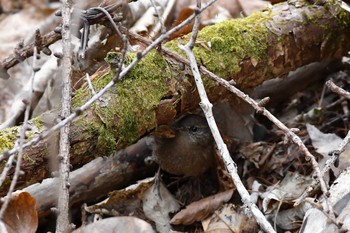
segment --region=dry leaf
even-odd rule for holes
[[[327,216],[320,210],[316,208],[313,208],[306,212],[304,219],[303,224],[300,231],[302,233],[324,233],[322,232],[334,233],[338,232],[337,228],[332,224],[330,225],[327,220]]]
[[[38,218],[36,208],[36,201],[29,193],[25,192],[18,193],[14,193],[4,214],[3,222],[6,227],[8,233],[35,233],[38,226]]]
[[[314,126],[310,124],[306,124],[307,130],[313,145],[317,152],[324,156],[324,157],[319,163],[322,170],[323,167],[325,162],[329,157],[329,153],[333,151],[338,149],[339,145],[342,143],[342,139],[338,136],[335,134],[329,133],[325,134],[320,131]],[[345,169],[350,166],[350,144],[348,144],[340,155],[339,158],[339,165],[340,166],[336,167],[332,165],[331,168],[334,173],[336,177]]]
[[[169,213],[172,213],[178,210],[180,206],[177,201],[166,188],[163,183],[159,183],[155,182],[155,184],[146,191],[144,196],[142,200],[143,202],[143,209],[145,214],[149,219],[153,220],[156,224],[157,231],[161,233],[166,233],[170,232],[171,228],[169,222],[170,218],[169,217]]]
[[[16,45],[21,39],[25,39],[30,35],[34,33],[35,29],[39,27],[40,23],[48,16],[47,12],[32,7],[21,11],[15,14],[10,15],[0,22],[0,40],[1,44],[0,53],[1,60],[7,56],[12,53]]]
[[[241,10],[237,2],[229,0],[219,0],[201,14],[201,20],[200,29],[208,25],[217,23],[222,21],[231,19],[235,17],[238,17]],[[172,27],[174,27],[182,22],[186,19],[192,14],[194,13],[196,6],[196,1],[190,0],[183,0],[181,1],[177,1],[175,9],[175,19]],[[170,36],[170,40],[181,36],[187,34],[192,31],[193,25],[193,21],[186,26],[182,28],[177,32]],[[202,5],[206,4],[209,0],[204,0],[206,1],[202,1]]]
[[[207,233],[226,233],[224,232],[232,233],[257,232],[258,226],[254,218],[250,216],[250,218],[246,215],[241,207],[236,207],[232,204],[227,204],[220,210],[215,212],[211,217],[207,219],[202,223],[204,231]]]
[[[299,229],[302,223],[302,220],[308,210],[316,206],[312,204],[314,200],[313,198],[307,198],[306,200],[299,205],[295,207],[288,209],[280,211],[279,211],[277,215],[275,213],[270,215],[272,219],[275,219],[276,225],[280,228],[286,231],[294,230],[295,229]]]
[[[101,213],[107,214],[111,216],[120,215],[129,215],[138,216],[138,213],[135,213],[135,209],[140,209],[142,206],[142,198],[147,190],[153,185],[154,179],[147,178],[141,181],[134,185],[132,185],[122,190],[118,190],[111,193],[109,197],[105,200],[101,202],[85,208],[87,212],[92,213],[100,214]]]
[[[286,176],[283,179],[280,184],[270,187],[267,190],[263,195],[264,196],[263,203],[263,208],[264,212],[269,213],[277,209],[278,202],[289,203],[293,202],[294,200],[298,198],[311,183],[312,182],[312,178],[301,175],[296,172],[287,172]],[[277,202],[272,202],[272,205],[271,202],[272,200],[276,200]]]
[[[152,229],[151,225],[143,220],[133,217],[128,217],[130,216],[126,217],[113,217],[104,219],[88,225],[80,228],[72,232],[73,233],[114,233],[124,232],[131,233],[152,233],[156,232]]]
[[[171,219],[170,223],[176,225],[182,224],[183,225],[189,225],[197,221],[200,221],[205,219],[206,218],[217,209],[225,202],[226,202],[231,199],[233,193],[232,189],[221,193],[215,194],[217,195],[210,196],[199,201],[194,202],[187,206],[186,209],[182,210],[178,213]]]
[[[260,0],[248,0],[250,1],[239,0],[240,4],[240,5],[242,8],[244,15],[248,16],[257,11],[260,11],[272,5],[269,2]]]
[[[350,167],[348,169],[342,172],[339,176],[333,183],[329,191],[330,195],[328,200],[333,207],[337,217],[337,221],[343,222],[342,228],[343,232],[349,232],[350,230],[350,192]],[[320,210],[316,208],[312,208],[306,212],[301,229],[300,233],[307,233],[340,232],[336,226],[330,222],[327,216]],[[320,203],[323,207],[325,209],[326,204],[323,198]]]

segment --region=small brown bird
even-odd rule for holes
[[[215,154],[212,135],[209,127],[205,118],[197,115],[187,115],[179,120],[166,132],[155,133],[155,148],[153,153],[157,162],[161,168],[171,174],[189,176],[198,176],[202,174],[215,164],[214,156]]]

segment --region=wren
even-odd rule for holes
[[[176,122],[171,126],[172,133],[155,134],[155,148],[153,154],[157,163],[159,164],[162,169],[169,173],[174,175],[191,176],[199,176],[208,170],[209,168],[214,166],[215,162],[214,156],[215,152],[212,135],[209,127],[205,118],[198,115],[187,115]]]

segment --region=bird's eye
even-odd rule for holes
[[[197,132],[198,130],[199,129],[195,126],[192,126],[189,128],[191,132]]]

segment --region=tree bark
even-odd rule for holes
[[[99,200],[99,198],[104,197],[110,192],[114,190],[120,189],[145,177],[154,175],[156,171],[157,167],[155,163],[145,162],[152,154],[147,138],[143,138],[135,144],[117,152],[108,157],[101,157],[97,158],[78,169],[74,171],[70,174],[69,203],[70,206]],[[58,195],[59,182],[58,178],[48,178],[43,180],[40,184],[34,184],[22,190],[29,193],[35,198],[37,205],[38,217],[41,218],[51,213],[51,208],[56,206]]]
[[[241,89],[253,88],[260,84],[264,81],[287,73],[292,70],[312,62],[322,60],[331,60],[340,57],[348,52],[350,48],[350,14],[344,10],[336,3],[329,3],[325,5],[308,5],[305,0],[302,4],[286,3],[280,4],[264,12],[258,13],[246,18],[228,21],[204,28],[199,34],[194,51],[199,63],[214,73],[228,80],[233,79]],[[198,105],[199,100],[187,67],[183,63],[174,58],[166,59],[161,51],[152,51],[121,81],[100,100],[75,120],[71,124],[70,143],[71,163],[74,168],[78,168],[97,157],[105,156],[136,141],[142,136],[150,132],[158,125],[171,123],[176,116],[193,111]],[[22,167],[25,174],[18,184],[18,188],[22,188],[39,181],[49,176],[48,154],[56,155],[56,151],[48,147],[49,141],[56,142],[54,135],[50,140],[45,140],[30,148],[25,149],[25,160]],[[229,98],[230,94],[224,89],[208,79],[204,79],[209,98],[214,103],[221,99]],[[51,124],[59,117],[53,112],[48,112],[33,120],[33,127],[31,135],[35,135],[47,124]],[[0,132],[0,151],[11,148],[16,138],[17,128],[13,127]],[[92,78],[95,89],[99,90],[113,78],[113,69],[106,69],[98,73]],[[88,86],[82,86],[73,99],[73,106],[78,107],[90,97]],[[163,45],[168,49],[182,54],[177,46],[178,41],[172,41]],[[136,54],[127,54],[127,64],[132,58],[136,58]],[[8,185],[3,185],[0,191],[2,195],[7,189]],[[179,41],[184,44],[189,37],[186,36]],[[114,53],[106,58],[110,60]]]

